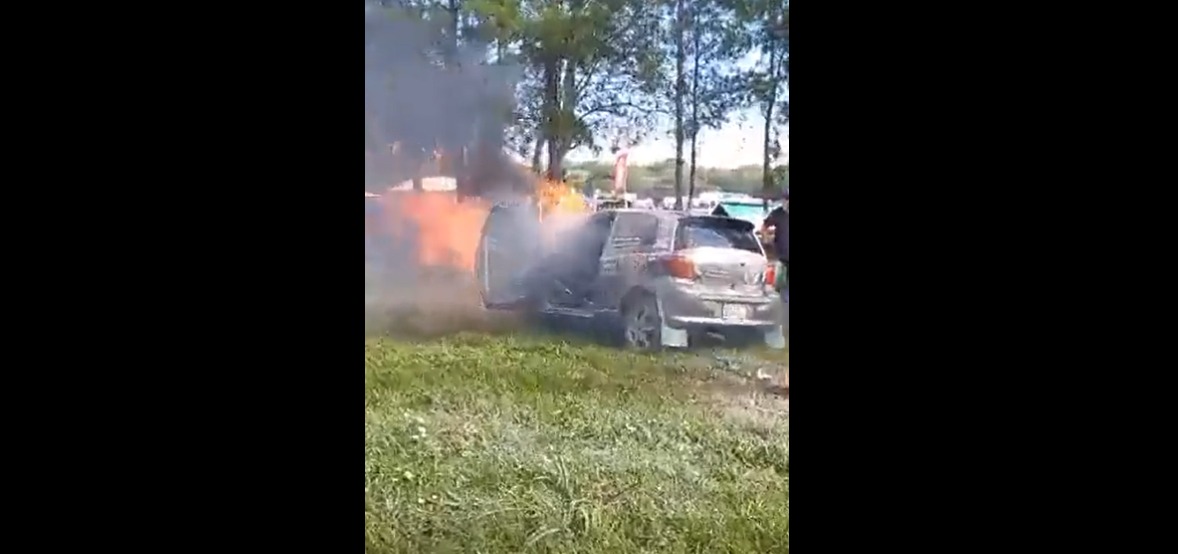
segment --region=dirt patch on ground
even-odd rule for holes
[[[710,401],[714,403],[722,413],[736,420],[758,427],[766,428],[779,425],[788,425],[789,403],[788,365],[777,361],[766,360],[750,354],[700,354],[685,360],[684,365],[691,369],[708,371],[710,378],[704,386]]]
[[[759,426],[771,426],[788,423],[789,407],[788,386],[782,386],[776,379],[754,379],[733,377],[734,383],[716,389],[713,398],[725,414],[736,419]],[[787,373],[783,380],[788,381]]]

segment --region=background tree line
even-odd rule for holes
[[[519,72],[504,105],[488,107],[467,133],[449,128],[445,137],[420,137],[411,147],[426,153],[432,140],[444,148],[471,133],[486,134],[496,145],[511,148],[530,160],[534,169],[554,178],[564,174],[567,153],[580,147],[598,152],[639,145],[668,121],[677,155],[668,163],[630,169],[633,190],[668,185],[677,196],[686,196],[701,187],[753,192],[773,195],[788,179],[788,169],[772,166],[779,154],[779,133],[788,126],[789,0],[370,0],[365,7],[383,17],[418,21],[429,37],[415,44],[415,56],[444,70],[469,71],[470,64],[510,67]],[[755,107],[765,126],[759,175],[748,168],[733,170],[700,169],[696,165],[697,138],[701,130],[720,128],[738,112]],[[384,148],[382,142],[396,133],[366,121],[366,148],[370,157]],[[591,184],[600,181],[602,167],[588,164]],[[475,57],[459,54],[474,51]]]
[[[763,192],[762,166],[758,165],[748,165],[735,168],[697,168],[695,179],[695,193],[718,190],[745,193],[760,197]],[[628,190],[644,196],[671,197],[674,193],[674,178],[676,162],[673,158],[659,162],[640,166],[631,165],[628,170]],[[612,174],[613,168],[612,164],[597,162],[569,164],[567,177],[570,182],[585,186],[586,193],[593,190],[610,191],[613,184]],[[787,165],[773,168],[773,193],[788,185],[789,173]]]

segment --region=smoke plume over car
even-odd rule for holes
[[[425,192],[405,190],[404,182],[424,178],[453,183],[456,176],[438,161],[443,156],[462,156],[462,148],[482,143],[500,148],[505,113],[510,111],[518,71],[514,67],[487,63],[486,47],[451,40],[453,27],[444,13],[425,17],[405,11],[393,2],[365,2],[365,185],[380,197],[366,199],[366,320],[384,325],[419,326],[441,319],[453,322],[485,319],[473,278],[473,258],[482,224],[490,205],[477,198],[459,202],[454,188]]]

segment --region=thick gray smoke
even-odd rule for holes
[[[392,184],[408,177],[417,167],[396,167],[410,165],[411,161],[394,159],[390,152],[390,145],[399,141],[401,152],[428,153],[438,146],[473,146],[477,143],[498,149],[503,141],[503,131],[513,107],[515,85],[521,73],[517,67],[488,63],[490,48],[473,40],[454,42],[450,14],[434,12],[427,17],[396,7],[384,7],[368,1],[365,11],[365,95],[367,146],[374,161],[375,182]]]
[[[489,48],[466,39],[454,46],[451,23],[445,12],[426,17],[397,8],[394,3],[365,2],[365,74],[366,188],[386,195],[382,202],[396,203],[398,195],[411,193],[386,192],[387,187],[412,179],[435,148],[499,151],[514,96],[518,68],[488,63]],[[419,242],[415,228],[407,224],[400,233],[366,237],[366,319],[375,326],[390,327],[464,328],[487,325],[471,272],[417,267],[415,249]],[[399,143],[397,156],[392,153],[392,144]]]

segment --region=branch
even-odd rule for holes
[[[588,65],[583,74],[585,78],[575,85],[576,95],[581,98],[585,89],[589,84],[602,58],[600,56],[594,58],[590,64]]]
[[[637,14],[631,14],[628,20],[621,26],[615,27],[611,33],[599,41],[599,46],[598,50],[603,50],[607,52],[612,51],[619,57],[624,57],[626,53],[617,48],[617,45],[625,42],[619,38],[629,32],[640,18]],[[588,86],[600,64],[604,60],[612,57],[602,54],[591,57],[591,61],[584,74],[584,79],[575,86],[579,95]]]
[[[620,37],[631,30],[636,23],[641,18],[639,13],[631,13],[629,18],[623,26],[616,27],[610,35],[606,37],[603,43],[608,47],[612,47],[617,44],[621,43]]]
[[[622,109],[627,108],[648,112],[666,114],[670,113],[659,107],[641,106],[628,102],[616,102],[618,103],[605,104],[597,106],[582,113],[580,117],[584,118],[597,113],[616,113]]]

